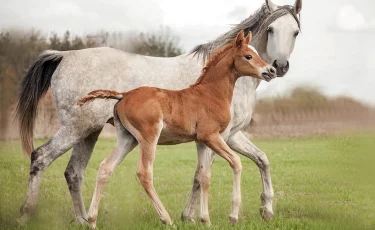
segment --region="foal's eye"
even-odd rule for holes
[[[272,27],[268,27],[267,30],[268,33],[271,34],[275,31],[274,30]]]
[[[251,55],[247,55],[244,57],[248,60],[251,60],[252,58],[252,56]]]
[[[299,31],[297,31],[294,33],[294,37],[297,37],[299,35]]]

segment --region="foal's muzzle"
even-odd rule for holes
[[[283,65],[281,65],[276,61],[278,60],[275,60],[272,65],[272,66],[276,68],[277,73],[277,77],[284,77],[287,72],[288,72],[289,68],[289,61],[285,62],[287,63]]]
[[[264,80],[268,82],[270,81],[277,76],[276,71],[276,69],[274,67],[270,66],[266,67],[265,66],[263,73],[261,74]]]

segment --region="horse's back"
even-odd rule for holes
[[[62,52],[63,58],[52,77],[51,86],[60,121],[66,124],[70,123],[80,117],[87,119],[88,116],[93,117],[91,122],[96,123],[103,123],[112,116],[114,101],[111,100],[107,101],[101,100],[91,103],[88,110],[76,107],[77,100],[94,90],[103,89],[124,92],[146,85],[173,89],[184,88],[195,79],[200,68],[197,62],[186,60],[188,66],[186,67],[182,64],[181,57],[169,58],[160,58],[144,56],[125,52],[116,49],[105,47]]]
[[[198,77],[200,67],[198,63],[184,56],[169,58],[151,57],[134,54],[111,48],[105,47],[87,49],[63,52],[63,59],[56,70],[52,79],[52,88],[64,88],[75,89],[78,94],[82,96],[93,90],[100,89],[107,89],[119,91],[128,91],[141,86],[148,85],[162,88],[177,89],[184,88]]]

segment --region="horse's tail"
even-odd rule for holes
[[[87,102],[89,102],[99,98],[102,99],[115,99],[120,100],[123,98],[123,94],[115,91],[107,90],[97,90],[90,92],[88,95],[80,99],[77,103],[77,104],[82,106],[84,104]]]
[[[52,76],[54,72],[63,58],[62,52],[49,50],[42,53],[26,74],[20,86],[20,92],[16,112],[16,117],[19,122],[19,132],[23,151],[30,157],[32,151],[34,151],[33,140],[33,133],[35,118],[36,118],[38,102],[47,91],[50,86]]]

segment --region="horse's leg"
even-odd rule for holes
[[[195,223],[194,217],[196,208],[199,200],[201,190],[199,178],[199,172],[200,166],[198,162],[197,167],[194,176],[193,185],[190,193],[188,199],[187,203],[181,215],[181,220],[184,221],[191,221],[189,222]],[[211,166],[213,162],[216,156],[216,155],[211,149],[207,148],[197,148],[198,156],[201,155],[205,155],[210,158]]]
[[[226,160],[230,165],[233,171],[234,176],[234,180],[232,198],[232,208],[231,213],[229,216],[230,221],[234,224],[238,222],[238,218],[241,201],[241,190],[240,186],[241,178],[242,166],[241,161],[239,156],[232,151],[219,134],[213,134],[208,136],[198,137],[199,141],[203,143],[210,148],[215,152]]]
[[[273,215],[272,200],[273,202],[274,193],[272,184],[271,179],[269,162],[266,155],[260,150],[246,137],[242,131],[240,131],[228,138],[228,144],[233,150],[254,161],[259,168],[261,176],[262,183],[263,189],[261,196],[262,205],[260,209],[260,213],[263,218],[267,220],[271,219]]]
[[[193,223],[195,223],[194,218],[195,211],[200,195],[201,187],[200,189],[199,174],[199,170],[200,166],[198,163],[197,166],[194,177],[193,184],[187,203],[181,215],[181,220],[184,221],[189,221]],[[211,165],[211,167],[215,159],[216,155],[210,148],[197,148],[198,155],[205,155],[210,158]],[[228,128],[221,136],[225,139],[227,139],[230,133],[230,129]]]
[[[41,181],[42,175],[46,168],[57,158],[72,148],[73,145],[80,141],[80,137],[71,133],[70,131],[63,127],[58,131],[53,138],[32,152],[31,157],[30,173],[29,178],[28,187],[26,196],[26,200],[21,208],[21,216],[19,220],[19,224],[24,224],[30,217],[35,211],[37,202],[39,189]]]
[[[171,225],[172,223],[171,219],[169,215],[157,194],[154,187],[153,182],[153,164],[155,157],[155,152],[157,143],[157,139],[152,141],[140,141],[140,158],[137,171],[137,175],[139,179],[147,194],[153,203],[154,207],[157,212],[162,223],[165,224]]]
[[[87,215],[84,203],[82,196],[81,188],[86,167],[91,156],[96,142],[101,131],[101,128],[100,130],[91,134],[80,142],[73,146],[72,154],[64,174],[68,185],[72,200],[75,211],[77,223],[78,222],[82,224],[87,220]]]
[[[88,216],[88,221],[95,229],[97,220],[98,212],[100,201],[102,197],[103,188],[106,182],[108,181],[114,170],[118,165],[124,159],[126,155],[136,147],[137,143],[136,139],[120,124],[118,126],[116,123],[117,135],[117,141],[116,146],[112,153],[103,160],[100,165],[99,170],[96,181],[96,185],[89,211]]]
[[[199,165],[198,163],[194,176],[193,185],[190,193],[188,199],[187,203],[181,215],[181,220],[184,221],[189,221],[193,223],[195,223],[194,216],[196,207],[198,202],[198,198],[200,195],[200,191],[199,172]],[[199,149],[198,151],[198,156],[199,154]]]
[[[209,149],[208,147],[201,143],[197,142],[196,144],[197,144],[198,153],[204,153],[202,154],[198,154],[198,161],[199,173],[198,178],[201,190],[200,212],[200,216],[201,222],[206,223],[209,227],[211,224],[209,215],[208,204],[208,191],[210,186],[211,170],[211,158],[209,154],[207,154],[207,153]]]

